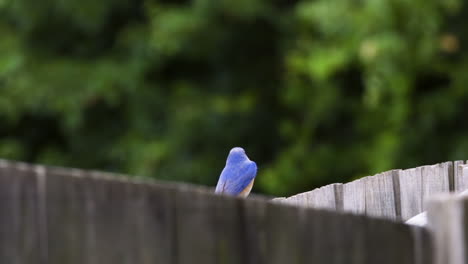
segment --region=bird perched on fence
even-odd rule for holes
[[[250,160],[247,156],[244,149],[239,147],[234,147],[230,152],[227,158],[226,165],[221,173],[220,177],[215,190],[215,193],[244,197],[248,196],[253,186],[255,177],[257,172],[257,168],[256,163]]]

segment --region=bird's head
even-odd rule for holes
[[[228,156],[226,163],[229,164],[235,164],[241,162],[248,161],[249,159],[245,153],[245,151],[243,148],[239,147],[235,147],[233,148],[232,148]]]

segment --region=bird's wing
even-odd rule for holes
[[[224,193],[232,195],[236,195],[242,192],[252,181],[255,177],[257,172],[257,167],[254,161],[248,161],[239,166],[226,166],[223,170],[221,174],[220,179],[217,185],[216,190],[217,193]]]

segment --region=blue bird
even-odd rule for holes
[[[256,163],[250,160],[245,153],[244,149],[239,147],[234,147],[230,152],[227,158],[226,165],[221,173],[220,177],[215,190],[215,193],[244,197],[248,196],[253,186],[254,181],[257,171],[257,167]]]

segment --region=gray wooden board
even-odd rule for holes
[[[341,253],[334,257],[336,259],[335,263],[342,263],[359,264],[364,263],[366,251],[364,249],[366,241],[365,238],[366,235],[365,230],[365,225],[366,217],[361,215],[352,215],[350,216],[344,215],[339,218],[335,218],[333,214],[327,213],[322,221],[330,223],[329,231],[334,240],[337,245],[334,247]],[[318,230],[320,228],[320,224],[315,226]],[[326,250],[325,246],[322,250]]]
[[[139,261],[136,246],[138,243],[138,230],[136,227],[136,219],[139,213],[132,210],[136,202],[134,199],[134,185],[120,181],[112,181],[95,177],[92,175],[86,175],[86,183],[87,195],[83,202],[86,202],[85,220],[88,228],[87,233],[90,237],[86,240],[94,247],[87,247],[88,257],[88,261],[92,263],[108,264],[109,263],[135,263]],[[141,208],[139,205],[135,207]]]
[[[413,264],[430,264],[434,262],[432,253],[434,252],[433,244],[433,240],[430,231],[426,228],[422,228],[418,226],[410,226],[411,234],[413,238],[414,260]]]
[[[454,164],[456,164],[456,172],[454,176],[454,190],[457,192],[461,192],[468,189],[468,165],[465,165],[462,161],[458,161]]]
[[[453,180],[454,180],[453,185],[453,191],[458,192],[462,191],[466,189],[463,177],[462,169],[463,170],[464,161],[462,161],[458,160],[453,162],[454,173]]]
[[[267,210],[267,206],[263,200],[259,199],[246,199],[244,203],[241,203],[243,215],[244,240],[246,253],[247,258],[245,264],[269,264],[268,259],[267,245],[269,229],[268,229],[266,212]],[[272,203],[279,204],[276,202],[270,202]]]
[[[302,245],[304,253],[304,263],[328,263],[332,264],[347,263],[357,263],[355,260],[354,251],[352,247],[359,245],[359,236],[354,237],[353,234],[346,233],[345,229],[346,221],[343,221],[343,215],[336,215],[329,211],[315,210],[307,210],[305,216],[307,220],[304,224],[302,235]],[[354,224],[356,223],[352,221],[357,218],[351,217],[348,221]],[[359,230],[360,226],[354,225],[355,229]],[[343,246],[348,243],[353,246],[349,247]]]
[[[368,218],[362,215],[345,214],[313,209],[305,209],[302,223],[303,226],[301,234],[303,262],[297,263],[338,264],[347,263],[356,264],[367,263],[369,264],[380,263],[384,264],[389,263],[414,263],[415,256],[413,235],[410,232],[410,226],[386,220]]]
[[[435,264],[462,264],[467,262],[466,253],[467,246],[466,245],[466,220],[464,211],[468,202],[468,197],[457,197],[453,195],[445,194],[432,197],[429,201],[428,212],[429,227],[433,233],[435,250]]]
[[[267,232],[266,235],[267,239],[266,243],[267,251],[267,263],[275,264],[290,263],[303,263],[303,260],[300,241],[299,239],[302,229],[300,213],[305,209],[298,207],[286,206],[272,203],[268,203],[266,211],[266,228]]]
[[[423,195],[422,180],[421,172],[423,167],[418,167],[399,171],[400,200],[401,208],[401,217],[403,221],[405,221],[423,211],[423,204],[422,199]]]
[[[88,173],[78,170],[70,171],[58,168],[48,171],[48,225],[53,227],[49,232],[49,246],[51,263],[101,263],[173,263],[174,254],[174,222],[173,189],[152,184],[147,185],[121,180],[112,180],[97,173]],[[71,173],[76,177],[68,177]]]
[[[40,242],[40,234],[38,233],[37,198],[37,183],[35,175],[33,171],[23,166],[16,166],[20,164],[5,163],[4,161],[0,161],[0,259],[0,263],[18,264],[37,263],[45,264],[47,260],[42,257]]]
[[[45,171],[46,175],[46,186],[45,190],[47,238],[48,252],[49,263],[94,263],[89,262],[85,259],[88,253],[85,249],[86,233],[86,224],[84,220],[85,212],[85,202],[81,194],[85,184],[81,179],[74,177],[70,177],[70,171],[65,172],[53,171]]]
[[[308,192],[301,193],[284,199],[276,198],[272,200],[279,201],[284,203],[289,204],[305,207],[317,208],[334,209],[342,209],[343,204],[342,193],[342,184],[330,184],[313,190]]]
[[[365,180],[363,178],[344,184],[342,188],[343,192],[343,210],[357,214],[364,214],[366,209],[365,186]]]
[[[393,181],[393,171],[388,171],[374,176],[364,177],[365,187],[365,209],[366,214],[370,216],[383,217],[390,219],[397,219],[397,214]]]
[[[176,193],[176,211],[177,247],[177,252],[178,256],[177,263],[181,264],[196,263],[212,264],[217,263],[216,248],[217,250],[215,229],[211,218],[212,208],[206,202],[206,193],[196,189],[186,189]]]
[[[360,250],[365,250],[366,258],[365,263],[372,264],[376,263],[383,264],[392,264],[396,263],[403,264],[412,264],[415,258],[413,248],[414,244],[410,229],[411,227],[402,223],[393,223],[382,220],[369,218],[365,222],[365,227],[366,241],[364,249]]]
[[[148,186],[143,186],[144,208],[141,213],[137,222],[138,232],[140,235],[140,243],[139,251],[141,255],[141,263],[147,264],[156,263],[176,263],[177,259],[177,243],[175,195],[176,190],[173,188],[168,188],[164,186],[150,185]]]
[[[245,221],[244,212],[240,206],[241,202],[244,202],[244,199],[225,196],[215,196],[211,194],[204,196],[206,205],[207,203],[210,208],[211,222],[214,229],[216,250],[217,263],[233,264],[242,263],[247,263],[248,246],[245,242],[245,226],[249,224],[249,223]]]
[[[144,198],[138,185],[131,183],[133,182],[103,180],[99,178],[99,173],[90,174],[95,178],[93,185],[97,184],[98,188],[92,191],[95,192],[102,192],[103,196],[99,197],[94,209],[95,222],[99,224],[95,226],[97,242],[102,244],[107,243],[102,250],[108,250],[106,256],[100,259],[101,263],[123,263],[128,264],[141,262],[139,252],[139,248],[144,244],[140,242],[141,238],[141,229],[137,227],[144,210]],[[101,230],[105,231],[101,236]],[[100,195],[95,193],[96,197]]]
[[[456,234],[459,244],[456,250],[459,250],[459,257],[463,259],[464,263],[468,263],[468,207],[468,197],[461,197],[457,198],[459,202],[459,208],[460,212],[459,217],[460,229],[454,231],[461,231],[461,234]]]
[[[306,193],[301,193],[282,199],[273,199],[274,202],[278,202],[278,201],[284,204],[294,205],[299,206],[307,207],[311,207],[311,205],[308,200],[310,192],[304,192]]]
[[[449,171],[451,168],[451,162],[444,162],[446,163],[434,164],[436,165],[423,166],[421,171],[422,179],[422,196],[423,202],[422,207],[423,211],[427,209],[426,205],[425,200],[437,194],[444,193],[448,193],[450,190],[449,184],[450,180],[449,178],[450,174]]]
[[[308,200],[310,205],[315,208],[334,209],[336,209],[337,202],[335,198],[335,189],[337,188],[334,186],[339,184],[330,184],[332,185],[327,185],[317,189],[311,192],[309,192],[309,196]]]

